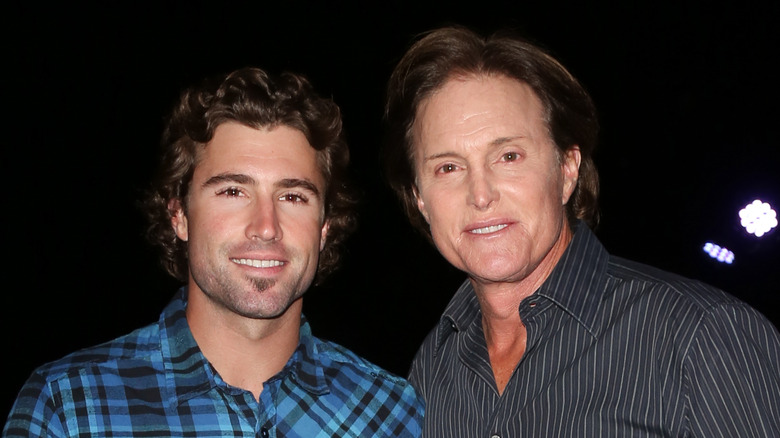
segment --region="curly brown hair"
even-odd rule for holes
[[[171,224],[173,201],[179,201],[186,212],[186,198],[197,162],[198,151],[208,146],[217,127],[226,122],[234,121],[256,129],[287,126],[301,131],[317,153],[318,165],[326,181],[325,198],[325,218],[329,223],[327,238],[321,254],[315,283],[319,283],[338,266],[343,244],[356,225],[354,209],[358,199],[348,176],[349,151],[343,135],[340,109],[332,100],[319,97],[307,79],[300,75],[286,72],[274,77],[259,68],[243,68],[184,91],[169,118],[161,139],[162,155],[157,174],[143,204],[148,221],[147,237],[151,243],[161,249],[161,262],[167,272],[180,281],[187,281],[189,269],[188,265],[187,242],[178,239]]]
[[[559,155],[575,145],[579,146],[582,157],[577,185],[567,206],[567,217],[570,223],[580,218],[593,228],[598,222],[598,200],[599,178],[592,156],[597,140],[599,127],[595,107],[589,95],[576,79],[555,59],[540,48],[507,31],[498,32],[486,38],[466,28],[456,26],[437,29],[427,33],[410,47],[395,68],[388,83],[385,119],[388,129],[383,156],[386,179],[399,198],[412,225],[430,239],[430,228],[418,210],[414,192],[415,183],[412,130],[419,105],[453,78],[474,75],[503,75],[529,85],[542,102],[550,135],[558,149]]]

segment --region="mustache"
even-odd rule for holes
[[[233,253],[237,252],[242,253],[247,253],[269,251],[282,256],[288,258],[290,253],[295,253],[288,248],[288,247],[277,241],[268,242],[258,241],[252,241],[248,242],[243,242],[233,245],[228,248],[228,253]]]

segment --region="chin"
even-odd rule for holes
[[[523,267],[511,266],[491,266],[489,267],[483,267],[475,269],[465,269],[464,271],[471,277],[486,282],[500,283],[520,281],[527,275],[526,269]]]

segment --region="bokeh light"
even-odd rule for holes
[[[720,262],[728,264],[732,264],[735,257],[734,253],[726,248],[710,242],[708,242],[704,245],[703,249],[710,257]]]
[[[770,204],[761,201],[757,199],[739,211],[740,222],[747,232],[758,237],[762,236],[770,231],[778,225],[777,214],[775,210],[771,208]]]

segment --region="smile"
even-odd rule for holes
[[[237,264],[250,266],[258,268],[265,268],[276,267],[284,265],[284,262],[277,260],[266,260],[244,259],[230,259]]]
[[[469,231],[470,233],[475,234],[487,234],[492,233],[498,231],[507,227],[509,225],[503,224],[499,224],[501,225],[494,225],[486,227],[474,229]]]

